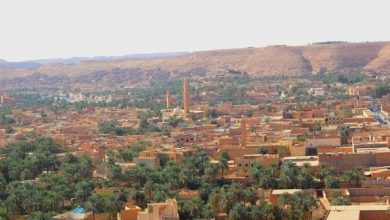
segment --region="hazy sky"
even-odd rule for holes
[[[114,55],[121,55],[125,54],[176,51],[188,51],[255,46],[263,46],[273,44],[305,44],[317,41],[339,40],[346,41],[377,41],[390,40],[390,0],[224,0],[0,0],[0,58],[13,61],[30,59],[81,56]]]

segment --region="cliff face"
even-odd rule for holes
[[[378,53],[377,57],[365,66],[366,69],[371,69],[385,72],[389,73],[390,71],[390,43],[382,48],[381,49]]]
[[[298,46],[272,46],[260,48],[229,49],[225,50],[205,51],[191,53],[179,56],[148,59],[130,59],[103,61],[88,61],[75,64],[55,64],[45,65],[32,69],[0,69],[0,78],[30,75],[34,73],[46,74],[50,76],[57,75],[65,75],[72,76],[87,75],[99,71],[105,71],[109,72],[115,69],[137,69],[169,72],[174,75],[178,75],[198,68],[205,69],[208,74],[216,74],[225,72],[230,69],[244,71],[253,76],[280,75],[292,75],[310,73],[316,73],[320,71],[338,71],[345,72],[369,70],[372,71],[380,71],[386,73],[390,73],[390,42],[371,42],[369,43],[344,43]]]
[[[300,48],[303,55],[310,63],[314,72],[317,72],[323,69],[331,71],[346,71],[356,69],[362,69],[371,61],[376,58],[378,53],[383,46],[383,43],[368,43],[366,44],[345,44],[323,45],[309,46]]]

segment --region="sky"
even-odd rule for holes
[[[53,58],[66,58],[78,56],[109,56],[130,54],[205,50],[231,48],[256,47],[279,44],[296,45],[303,45],[314,42],[335,40],[355,42],[372,41],[390,41],[390,0],[384,0],[0,0],[0,59],[12,61]]]

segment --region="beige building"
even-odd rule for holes
[[[158,156],[157,155],[156,151],[152,150],[147,150],[140,152],[138,157],[133,158],[133,163],[138,165],[143,164],[148,167],[152,168],[159,167],[160,165],[160,160]]]
[[[330,113],[325,115],[325,124],[326,126],[331,125],[341,125],[343,122],[343,117],[337,115],[333,113]]]
[[[374,220],[372,219],[379,220],[388,220],[390,219],[390,215],[388,211],[390,207],[389,205],[350,205],[348,206],[331,206],[330,210],[328,214],[325,219],[326,220]]]
[[[165,201],[167,202],[157,203],[150,203],[145,210],[138,213],[138,220],[179,220],[178,210],[178,206],[176,200],[174,199],[169,199]]]
[[[260,154],[250,154],[246,155],[242,156],[244,157],[238,158],[236,159],[237,167],[237,176],[244,176],[246,177],[250,175],[252,167],[254,167],[256,163],[261,165],[264,166],[270,166],[273,164],[278,165],[279,161],[279,155],[277,154],[264,154],[266,155]]]
[[[335,137],[329,136],[331,137],[320,137],[308,139],[306,140],[305,145],[306,148],[316,148],[320,146],[332,146],[337,147],[341,146],[341,141],[340,137]]]

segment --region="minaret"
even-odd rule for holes
[[[191,100],[190,100],[189,83],[187,80],[184,80],[183,85],[183,100],[184,110],[184,114],[185,118],[188,118],[190,111]]]
[[[166,94],[166,108],[169,109],[172,107],[173,102],[172,97],[169,91],[167,91]]]
[[[241,147],[244,148],[246,147],[247,137],[247,131],[246,127],[247,123],[245,119],[241,119]]]

